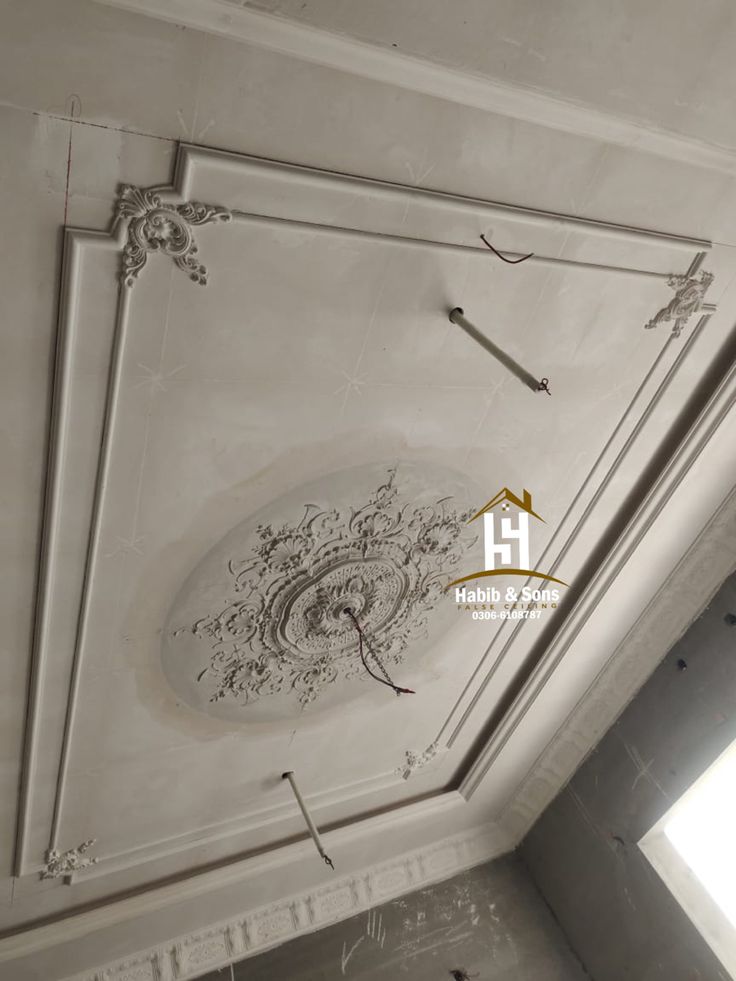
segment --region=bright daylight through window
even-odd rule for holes
[[[736,743],[733,743],[640,841],[640,847],[731,976],[736,978],[736,847],[733,842],[736,825]]]
[[[704,776],[676,807],[664,827],[665,834],[731,923],[736,929],[736,847],[734,843],[734,831],[736,827],[736,744],[734,744]]]

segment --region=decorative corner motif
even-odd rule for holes
[[[423,753],[417,753],[413,751],[405,751],[405,763],[401,766],[395,771],[407,781],[415,771],[425,766],[436,757],[439,751],[439,741],[434,741]]]
[[[243,705],[265,696],[295,694],[303,708],[337,680],[353,680],[363,673],[354,626],[344,614],[346,607],[354,611],[371,637],[371,652],[385,664],[400,664],[410,643],[424,636],[428,620],[462,556],[476,539],[469,542],[465,526],[472,511],[455,510],[449,497],[418,507],[400,501],[392,469],[385,482],[362,504],[330,510],[307,504],[302,519],[279,526],[258,526],[248,554],[231,556],[228,565],[233,598],[185,627],[173,631],[173,637],[189,633],[206,643],[208,661],[196,678],[211,687],[210,702],[233,699]]]
[[[76,848],[61,852],[57,849],[52,849],[47,852],[46,864],[41,873],[41,879],[59,878],[89,867],[98,863],[98,858],[86,857],[85,853],[96,843],[97,839],[88,839]]]
[[[676,291],[675,295],[668,305],[663,308],[645,325],[645,329],[653,329],[664,323],[674,321],[672,332],[672,337],[679,337],[690,317],[700,309],[707,291],[714,279],[714,275],[703,270],[699,277],[687,275],[673,275],[668,277],[667,282],[668,286]]]
[[[156,252],[166,254],[198,285],[207,285],[207,269],[197,258],[198,248],[193,236],[192,227],[219,221],[231,221],[232,215],[226,208],[194,202],[186,202],[182,204],[164,203],[159,193],[151,189],[141,189],[131,185],[122,185],[116,207],[116,220],[128,220],[127,241],[123,250],[121,279],[124,285],[130,287],[146,263],[149,253]]]

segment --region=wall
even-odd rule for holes
[[[234,965],[208,974],[200,981],[272,981],[275,977],[292,981],[319,981],[340,976],[367,979],[386,979],[393,972],[407,981],[447,981],[452,969],[461,969],[480,981],[583,981],[587,977],[569,948],[561,931],[516,858],[506,858],[474,869],[439,884],[385,904],[362,915],[301,938]]]
[[[736,575],[727,580],[702,617],[691,626],[567,786],[532,829],[521,849],[521,856],[591,976],[598,981],[725,981],[727,974],[640,851],[636,843],[736,737],[736,627],[727,619],[736,612]]]

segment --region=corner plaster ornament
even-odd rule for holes
[[[62,852],[56,849],[52,849],[47,852],[46,864],[41,874],[41,879],[48,879],[64,877],[76,871],[82,870],[98,863],[99,859],[88,857],[84,854],[95,844],[97,839],[90,839],[85,841],[78,847]]]
[[[434,609],[440,604],[446,619],[455,609],[443,594],[454,570],[476,538],[466,525],[473,508],[459,509],[451,496],[413,502],[397,489],[395,470],[381,470],[383,481],[361,501],[344,500],[331,507],[308,503],[293,507],[284,522],[257,523],[240,548],[222,550],[221,562],[226,566],[225,596],[218,602],[208,587],[209,608],[184,625],[175,606],[165,640],[164,669],[169,678],[182,670],[176,644],[196,642],[198,663],[194,683],[207,692],[207,701],[243,708],[269,696],[285,696],[303,710],[336,684],[364,677],[354,624],[343,612],[348,607],[358,619],[372,651],[386,668],[400,664],[413,641],[427,638]]]
[[[410,751],[405,751],[405,763],[401,766],[397,768],[397,773],[407,780],[418,770],[430,763],[437,755],[439,751],[439,743],[435,741],[427,747],[425,751],[421,753]]]
[[[116,211],[116,220],[128,220],[127,241],[123,251],[123,263],[122,280],[125,286],[131,287],[146,262],[149,253],[158,252],[170,256],[178,267],[184,271],[192,281],[200,285],[207,285],[207,270],[197,257],[198,248],[193,236],[192,227],[219,221],[224,222],[231,221],[232,215],[227,209],[197,202],[187,202],[182,204],[164,203],[159,193],[152,189],[142,189],[129,185],[123,185],[120,190]]]
[[[672,337],[679,337],[689,318],[699,310],[702,305],[705,295],[714,278],[713,274],[702,271],[699,277],[684,275],[673,275],[668,277],[667,284],[677,292],[674,297],[667,306],[663,308],[645,325],[645,329],[653,329],[664,323],[674,321],[672,332]]]

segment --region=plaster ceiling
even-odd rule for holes
[[[710,0],[699,5],[696,19],[687,0],[650,0],[645,4],[615,0],[568,0],[563,6],[532,0],[495,0],[490,10],[484,0],[457,0],[449,5],[439,0],[376,0],[368,4],[352,0],[229,0],[232,4],[268,12],[289,20],[458,70],[492,78],[591,107],[722,146],[736,146],[736,136],[727,107],[727,94],[736,82],[731,54],[736,17],[732,5],[724,0]]]
[[[2,508],[7,667],[0,717],[0,972],[22,981],[81,973],[75,981],[187,978],[512,849],[734,563],[733,475],[736,464],[732,250],[706,240],[732,241],[729,13],[719,4],[660,17],[641,5],[597,22],[563,17],[564,36],[539,49],[557,27],[522,3],[498,8],[492,37],[467,28],[460,8],[373,4],[366,33],[363,4],[278,5],[280,34],[270,18],[242,23],[218,1],[117,0],[124,6],[196,27],[193,31],[79,0],[10,4],[0,40],[7,257],[0,270],[11,340],[2,363],[7,481]],[[366,507],[391,472],[401,506],[479,508],[502,486],[534,494],[532,562],[571,583],[561,607],[541,621],[483,623],[439,598],[389,666],[394,680],[417,691],[401,698],[361,674],[339,623],[326,620],[339,663],[304,703],[291,683],[305,673],[272,670],[267,641],[298,642],[292,629],[324,608],[297,569],[284,607],[302,612],[258,622],[282,630],[259,639],[265,689],[215,701],[209,627],[248,632],[254,621],[221,616],[242,599],[226,563],[252,559],[257,525],[291,529],[317,514]],[[48,357],[57,336],[59,353],[25,754],[21,748],[43,470]],[[525,388],[446,318],[454,304],[536,377],[550,377],[551,398]],[[281,771],[293,768],[337,870],[321,864]],[[397,590],[380,593],[369,623],[372,640],[391,640]],[[329,174],[175,144],[178,138],[331,168]],[[326,586],[368,608],[369,585],[335,575]],[[506,266],[480,243],[481,232],[500,248],[536,255],[519,266]],[[406,526],[400,552],[443,539]],[[705,283],[703,272],[716,276],[694,316],[685,299]],[[299,19],[370,42],[362,46],[297,25]],[[373,581],[397,583],[395,550],[387,562]],[[512,206],[422,190],[428,186],[510,202]],[[57,231],[64,221],[78,230],[67,232],[60,278]],[[598,56],[602,36],[627,62]],[[340,177],[336,171],[373,175],[394,183]],[[141,189],[115,193],[118,180]]]
[[[69,56],[72,90],[90,77],[90,127],[33,118],[14,145],[22,192],[8,213],[19,233],[38,204],[39,173],[22,168],[45,137],[56,169],[54,202],[36,232],[53,269],[55,232],[68,203],[73,223],[101,228],[111,211],[118,215],[109,232],[67,231],[62,275],[54,425],[14,876],[0,881],[4,928],[26,927],[43,917],[57,921],[0,940],[0,960],[39,949],[27,976],[64,974],[55,946],[86,938],[72,959],[80,968],[190,932],[187,942],[109,976],[184,977],[343,915],[513,847],[669,642],[673,626],[697,611],[729,559],[724,527],[688,585],[681,574],[660,626],[637,626],[733,485],[733,378],[727,376],[734,296],[732,251],[703,239],[701,229],[728,226],[719,183],[672,163],[560,136],[376,85],[381,99],[362,101],[356,79],[278,59],[211,38],[201,62],[192,56],[200,37],[91,5],[101,44],[85,42],[94,70]],[[447,516],[479,508],[503,486],[535,498],[531,563],[571,583],[563,605],[539,621],[482,623],[438,596],[403,637],[401,597],[434,569],[415,550],[444,540],[410,519],[417,507]],[[236,576],[286,529],[289,562],[305,518],[339,511],[332,547],[350,549],[349,512],[368,507],[386,483],[396,488],[403,540],[389,541],[349,579],[339,570],[255,568],[244,610]],[[374,642],[398,643],[387,666],[395,681],[417,692],[400,698],[359,671],[357,652],[318,595],[324,572],[327,592],[360,605]],[[120,118],[133,129],[208,141],[385,176],[399,184],[347,177],[120,132]],[[552,396],[532,393],[447,319],[457,303],[484,332],[537,377],[549,376]],[[217,701],[214,638],[257,657],[244,688]],[[293,768],[338,869],[329,882],[281,773]],[[43,20],[48,36],[34,78],[54,103],[66,48],[55,47],[62,25],[51,6]],[[326,612],[333,661],[320,650],[318,684],[297,663],[314,610]],[[480,544],[464,525],[450,543],[469,547],[457,567],[477,569]],[[479,241],[482,232],[500,249],[536,255],[515,267],[500,262]],[[512,205],[425,191],[427,184],[508,198]],[[38,262],[21,255],[5,276],[30,276]],[[274,670],[273,646],[292,646],[289,670]],[[24,306],[24,322],[41,322],[49,311]],[[568,210],[654,229],[578,219]],[[143,185],[114,196],[114,176]],[[198,930],[235,914],[214,938]],[[185,125],[178,107],[188,85],[192,93]],[[398,566],[414,550],[413,580]],[[314,108],[334,97],[339,117]],[[257,141],[280,126],[284,143]],[[406,135],[424,118],[423,140]],[[73,192],[61,200],[67,171]]]
[[[729,256],[698,240],[594,223],[183,146],[179,153],[173,190],[122,189],[111,234],[68,232],[63,278],[62,333],[30,741],[18,857],[22,875],[44,867],[48,843],[63,852],[93,838],[96,863],[76,873],[84,879],[139,868],[174,851],[186,869],[187,850],[211,839],[222,847],[279,849],[301,828],[280,774],[294,769],[322,825],[352,825],[370,814],[464,786],[489,815],[503,805],[532,761],[611,650],[603,649],[585,665],[550,660],[549,639],[574,607],[564,602],[539,620],[476,622],[437,586],[441,576],[480,567],[479,542],[465,522],[502,487],[530,489],[543,520],[534,528],[532,564],[586,592],[591,559],[644,491],[654,452],[711,363],[727,327],[710,324]],[[514,734],[511,774],[484,752],[489,723],[538,662],[561,679],[566,699],[555,708],[534,706],[551,673],[520,704],[528,721]],[[505,351],[551,383],[552,396],[532,392],[448,320],[448,308],[460,304]],[[417,694],[401,697],[366,678],[341,613],[346,601],[358,612],[392,675]],[[503,249],[536,254],[523,264],[507,265],[484,248],[481,232]]]

